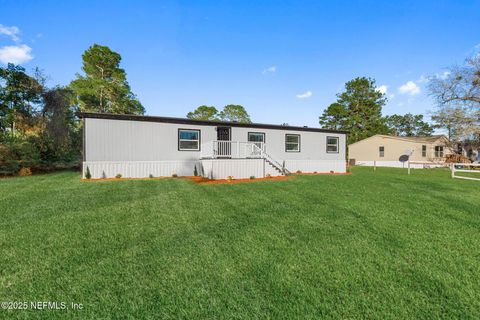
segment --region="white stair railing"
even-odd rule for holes
[[[231,158],[235,159],[250,158],[260,158],[264,159],[284,174],[289,174],[290,172],[281,164],[270,156],[265,150],[265,144],[262,142],[249,142],[227,141],[222,141],[214,140],[202,144],[201,153],[201,157],[213,159],[222,158]]]
[[[262,158],[266,160],[275,167],[281,172],[284,174],[290,174],[290,171],[289,171],[282,165],[277,161],[271,157],[268,153],[265,152],[264,148],[261,148],[256,145],[254,145],[256,149],[256,152],[260,153],[261,157]]]
[[[259,150],[264,150],[264,144],[261,142],[249,142],[227,141],[220,141],[214,140],[202,144],[201,153],[201,158],[261,158],[261,153]]]

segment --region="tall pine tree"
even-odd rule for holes
[[[349,131],[348,142],[350,144],[376,134],[384,134],[389,132],[381,113],[382,109],[386,102],[386,96],[377,90],[375,84],[375,80],[363,77],[358,77],[346,83],[344,92],[337,94],[337,101],[328,106],[319,118],[319,124],[328,129],[343,130]]]
[[[143,106],[132,92],[126,78],[126,72],[120,66],[121,56],[106,46],[95,44],[88,49],[82,54],[83,65],[82,69],[86,75],[81,75],[77,74],[77,78],[71,82],[70,86],[73,90],[78,101],[80,111],[107,113],[128,114],[142,114],[146,111]]]

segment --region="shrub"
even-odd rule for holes
[[[255,176],[250,176],[250,179],[255,179]]]
[[[271,174],[266,174],[265,178],[266,177],[267,178],[271,178]]]
[[[102,176],[101,177],[102,179],[106,179],[107,177],[105,171],[102,171]]]
[[[314,171],[313,174],[317,174],[317,171]]]
[[[91,179],[91,174],[88,166],[87,165],[85,176],[86,179]]]
[[[233,176],[228,176],[227,179],[228,180],[230,181],[233,180]]]
[[[122,174],[119,173],[114,177],[118,179],[122,178]]]
[[[155,177],[151,174],[149,174],[149,178],[153,178]]]
[[[19,170],[18,175],[23,177],[25,176],[28,176],[32,175],[32,172],[30,168],[26,167],[23,167]]]
[[[335,171],[331,170],[330,173],[333,174],[334,172]]]
[[[29,124],[26,133],[18,133],[13,136],[10,132],[3,134],[0,128],[0,176],[11,176],[19,174],[19,170],[23,167],[27,167],[31,169],[32,173],[46,172],[65,169],[78,168],[80,163],[80,152],[81,148],[80,144],[71,145],[70,141],[64,144],[59,144],[55,142],[57,137],[50,134],[42,129],[44,125],[49,126],[49,121],[43,118],[36,124],[38,120],[34,120],[35,124],[31,123],[33,127]],[[75,141],[82,141],[72,133],[67,140],[71,138]],[[78,130],[79,134],[82,131]],[[26,122],[22,125],[28,124]]]
[[[303,172],[301,170],[297,170],[296,172],[297,174],[301,174]]]
[[[198,176],[198,173],[196,165],[194,167],[194,171],[193,174],[194,172],[194,176]]]
[[[174,178],[178,177],[179,176],[175,173],[173,173],[172,176]]]

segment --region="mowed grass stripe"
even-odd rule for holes
[[[413,318],[476,318],[480,313],[479,195],[480,184],[474,181],[451,180],[448,170],[416,170],[408,177],[406,170],[381,168],[354,168],[352,176],[296,176],[289,180],[217,185],[200,185],[182,179],[81,182],[77,173],[68,172],[0,180],[0,246],[0,301],[25,301],[37,300],[79,302],[86,306],[83,311],[1,312],[0,317],[60,319],[71,318],[151,318],[245,318]]]

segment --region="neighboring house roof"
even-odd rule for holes
[[[444,135],[421,136],[414,136],[410,137],[404,136],[398,136],[382,135],[378,134],[368,138],[358,141],[354,143],[350,144],[350,146],[355,144],[361,142],[368,140],[374,137],[380,137],[389,139],[400,140],[411,142],[420,143],[434,143],[440,139],[444,139],[448,141],[450,140]]]
[[[240,127],[255,128],[270,129],[287,130],[306,131],[317,132],[336,133],[347,134],[347,131],[342,131],[319,128],[304,127],[284,125],[253,123],[245,123],[225,121],[196,120],[183,118],[165,117],[154,116],[132,115],[118,114],[96,113],[80,112],[75,114],[81,118],[109,119],[114,120],[146,121],[149,122],[172,123],[179,124],[206,125]]]

